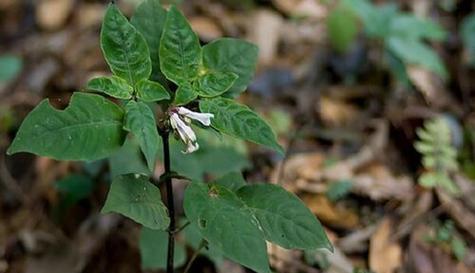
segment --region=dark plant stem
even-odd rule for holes
[[[170,224],[168,230],[169,237],[168,238],[167,265],[167,273],[174,273],[174,258],[175,230],[176,226],[175,221],[174,195],[173,193],[171,173],[170,160],[169,134],[168,131],[166,132],[162,132],[161,136],[163,141],[164,164],[165,170],[165,180],[167,200],[168,212],[169,210]]]

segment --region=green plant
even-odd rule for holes
[[[457,187],[450,177],[450,173],[458,169],[457,156],[457,151],[453,146],[451,140],[451,130],[447,121],[442,116],[431,120],[426,121],[423,128],[418,128],[417,133],[419,140],[415,143],[415,147],[418,152],[422,154],[422,163],[426,170],[419,178],[419,183],[424,186],[429,188],[437,186],[441,187],[453,194],[460,192]]]
[[[218,162],[199,154],[200,145],[207,146],[196,135],[203,136],[202,131],[228,135],[269,147],[279,153],[283,152],[270,126],[247,106],[238,103],[233,99],[246,89],[254,73],[258,50],[256,46],[244,41],[228,38],[219,39],[202,47],[184,16],[173,5],[168,11],[162,8],[158,0],[146,0],[139,6],[130,22],[114,4],[108,5],[101,32],[101,49],[114,76],[92,78],[86,88],[91,93],[77,92],[73,94],[68,107],[63,110],[56,110],[45,99],[24,120],[7,153],[28,152],[61,160],[77,160],[88,161],[109,158],[111,169],[112,182],[102,213],[115,212],[130,218],[143,226],[141,245],[153,237],[166,246],[166,251],[142,251],[145,267],[150,265],[148,257],[154,253],[167,253],[166,266],[169,273],[180,263],[174,263],[174,257],[180,258],[179,246],[175,249],[175,236],[184,228],[176,227],[172,178],[188,179],[187,174],[194,180],[185,188],[184,209],[188,225],[198,231],[203,245],[258,272],[270,272],[265,241],[271,241],[286,248],[309,249],[332,248],[320,223],[298,198],[277,185],[263,184],[247,185],[241,177],[231,174],[212,183],[202,183],[203,170],[189,171],[190,165],[183,164],[180,169],[172,169],[178,156],[190,162],[193,157],[200,162],[208,160],[219,166]],[[158,157],[164,162],[164,172],[158,181],[150,181]],[[181,156],[174,152],[177,144],[170,140],[170,134],[181,140]],[[164,184],[167,198],[167,207],[161,202],[159,184]],[[121,103],[115,103],[103,96],[116,98]],[[225,149],[221,145],[216,154]],[[216,174],[223,170],[214,170]]]
[[[474,35],[475,31],[475,13],[471,13],[470,15],[465,18],[462,22],[460,29],[460,35],[463,42],[465,48],[468,54],[468,60],[469,64],[473,67],[475,67],[475,39]]]
[[[400,11],[397,6],[393,3],[376,6],[367,0],[343,0],[344,5],[353,10],[362,21],[365,32],[368,37],[382,41],[384,48],[389,56],[387,58],[395,57],[396,60],[389,59],[388,62],[396,75],[401,80],[405,79],[399,75],[406,75],[405,67],[397,63],[401,62],[405,64],[421,66],[437,74],[445,79],[448,75],[445,67],[442,61],[435,51],[425,43],[426,40],[433,41],[441,41],[445,39],[446,35],[445,31],[437,24],[432,21],[425,19]]]
[[[22,68],[22,60],[19,58],[15,56],[11,55],[4,55],[0,56],[0,86],[4,83],[6,83],[15,78],[20,72]]]
[[[467,249],[466,243],[457,231],[454,224],[452,220],[447,220],[442,223],[436,223],[435,234],[427,238],[429,242],[442,247],[448,248],[452,253],[457,260],[461,261],[464,259]]]

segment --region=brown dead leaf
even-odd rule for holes
[[[277,13],[273,11],[269,10],[262,9],[255,12],[251,19],[250,17],[248,26],[249,40],[255,43],[259,48],[259,59],[261,63],[266,64],[271,62],[275,57],[277,53],[279,40],[281,35],[281,29],[283,22],[283,18]]]
[[[345,207],[340,204],[334,204],[328,200],[326,196],[322,195],[306,195],[303,199],[311,211],[323,222],[331,226],[341,228],[348,229],[352,229],[358,226],[359,222],[359,218],[357,214],[353,211]]]
[[[43,29],[50,30],[55,30],[62,26],[66,21],[74,5],[74,0],[40,0],[36,10],[36,14],[38,23]]]
[[[384,218],[375,232],[370,241],[369,261],[370,269],[377,273],[392,273],[397,271],[395,270],[401,267],[402,251],[400,245],[396,242],[391,241],[392,227],[392,221],[388,218]]]
[[[407,69],[409,77],[414,84],[417,88],[423,95],[428,103],[432,105],[436,108],[449,107],[456,113],[460,113],[460,109],[456,109],[458,108],[452,96],[451,97],[449,92],[445,89],[443,81],[433,73],[423,68],[416,66],[408,66]]]
[[[328,12],[324,4],[319,1],[311,0],[273,0],[274,5],[280,10],[288,15],[293,16],[298,16],[309,17],[319,19],[325,18]]]
[[[355,106],[345,102],[341,100],[334,99],[329,97],[322,97],[319,104],[318,110],[320,111],[320,115],[324,123],[330,126],[340,126],[348,124],[358,118],[358,110]]]
[[[219,38],[223,36],[223,33],[221,29],[216,23],[216,22],[208,17],[200,16],[196,17],[194,17],[190,19],[190,23],[193,29],[203,41],[211,41]]]
[[[78,7],[77,12],[76,21],[81,29],[86,29],[100,24],[104,15],[104,6],[103,4],[89,3],[83,3]]]

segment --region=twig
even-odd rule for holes
[[[189,225],[190,225],[190,223],[192,222],[188,221],[180,227],[175,230],[174,233],[176,234],[180,232],[184,229]]]
[[[206,245],[206,241],[204,240],[202,240],[199,246],[195,251],[193,254],[193,255],[190,260],[187,264],[185,268],[184,273],[188,273],[191,268],[191,267],[193,263],[196,259],[200,253],[200,252]]]

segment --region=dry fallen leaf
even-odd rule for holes
[[[36,10],[36,14],[38,23],[43,29],[50,30],[55,30],[62,26],[66,21],[74,5],[74,0],[42,0],[38,5]]]
[[[283,22],[283,18],[277,13],[273,11],[269,10],[262,9],[255,12],[249,22],[248,26],[249,40],[255,43],[259,48],[259,58],[260,62],[266,64],[271,62],[275,57],[277,53],[279,40],[281,35],[281,29]]]
[[[193,29],[203,41],[208,41],[208,42],[219,38],[223,36],[223,33],[221,29],[216,23],[216,22],[208,17],[200,16],[196,17],[194,17],[190,19],[190,23]]]
[[[340,126],[348,124],[354,120],[358,119],[358,109],[353,105],[345,102],[341,100],[335,99],[328,97],[322,97],[318,108],[323,122],[330,126]]]
[[[331,226],[341,228],[348,229],[352,229],[357,227],[359,223],[359,218],[357,214],[353,211],[345,207],[340,204],[335,204],[329,201],[327,197],[323,195],[307,195],[302,198],[311,211],[324,223]]]
[[[369,261],[370,269],[377,273],[394,273],[397,269],[401,267],[402,257],[402,251],[400,245],[396,242],[391,241],[391,235],[393,231],[392,224],[391,220],[388,218],[384,218],[370,240]]]

